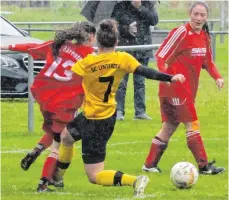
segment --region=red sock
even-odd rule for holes
[[[199,168],[203,167],[208,164],[208,160],[207,155],[205,151],[204,145],[201,137],[199,131],[190,131],[186,133],[187,141],[188,148],[190,149],[195,158],[197,163],[198,163]]]
[[[148,168],[157,166],[158,162],[159,162],[163,154],[167,147],[167,142],[163,142],[160,138],[156,137],[154,137],[154,140],[153,138],[151,146],[150,151],[145,161],[145,166]]]
[[[53,140],[53,134],[49,133],[45,133],[41,139],[40,140],[38,144],[42,145],[45,149],[46,148],[50,146],[52,144]]]
[[[49,180],[51,180],[53,176],[54,172],[56,168],[56,166],[58,159],[58,154],[57,154],[53,152],[46,158],[44,165],[43,164],[43,168],[41,178],[45,178],[44,177],[48,179]]]

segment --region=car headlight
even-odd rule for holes
[[[7,56],[1,55],[1,68],[10,68],[19,69],[20,67],[19,63],[14,59]]]
[[[20,79],[27,79],[28,75],[27,71],[25,71],[20,65],[18,61],[13,58],[3,55],[1,55],[1,76],[4,77]]]

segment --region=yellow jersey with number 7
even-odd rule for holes
[[[82,84],[84,89],[85,95],[83,106],[83,111],[86,118],[91,119],[105,119],[113,115],[116,109],[116,104],[115,97],[119,84],[126,73],[133,73],[137,67],[141,65],[133,56],[125,52],[114,52],[99,54],[98,55],[92,54],[74,64],[71,69],[74,72],[83,77],[83,82]]]

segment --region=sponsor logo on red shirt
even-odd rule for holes
[[[205,56],[206,54],[206,48],[192,48],[191,51],[191,56]]]

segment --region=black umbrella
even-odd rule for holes
[[[93,22],[94,24],[98,24],[101,20],[106,19],[111,17],[113,10],[115,6],[119,1],[115,0],[116,1],[87,1],[87,2],[81,12],[82,15],[89,21]]]
[[[88,0],[81,12],[82,15],[89,21],[90,21],[95,24],[98,24],[101,20],[111,18],[112,13],[114,9],[115,5],[123,1],[124,0],[112,0],[114,1],[106,0],[96,1],[92,0]],[[157,1],[151,0],[150,1],[154,4],[156,4]],[[159,4],[161,2],[158,0]]]

